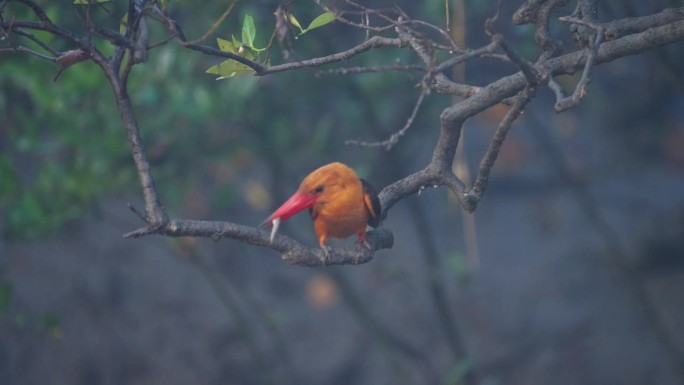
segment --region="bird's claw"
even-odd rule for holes
[[[370,251],[372,251],[372,245],[365,239],[358,239],[357,244],[358,244],[366,248]]]

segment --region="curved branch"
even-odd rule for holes
[[[472,212],[476,206],[475,204],[483,197],[487,186],[490,172],[494,165],[508,132],[511,127],[513,122],[522,114],[525,107],[532,99],[535,95],[538,85],[532,85],[523,90],[515,99],[513,104],[502,120],[496,132],[484,157],[481,162],[477,177],[472,187],[468,193],[468,200],[469,206],[465,209]]]
[[[400,39],[394,38],[387,38],[379,36],[374,36],[358,45],[348,50],[322,57],[296,62],[281,64],[265,68],[261,71],[257,71],[257,75],[261,76],[281,72],[305,68],[319,67],[323,65],[347,60],[354,56],[368,51],[375,48],[384,47],[403,47],[407,44]]]
[[[402,128],[398,131],[394,133],[387,139],[383,141],[372,142],[368,142],[356,140],[349,140],[345,141],[345,144],[350,145],[354,145],[362,147],[384,147],[387,151],[391,150],[393,146],[397,144],[399,140],[407,131],[412,125],[425,97],[429,92],[429,88],[421,81],[421,87],[422,89],[410,115]]]
[[[224,221],[189,220],[185,219],[170,218],[161,226],[152,225],[125,234],[123,238],[136,238],[151,234],[157,234],[175,237],[184,236],[210,238],[217,240],[224,238],[238,239],[250,244],[272,249],[280,253],[283,260],[290,264],[308,266],[355,264],[366,263],[372,259],[375,251],[382,249],[390,249],[393,245],[393,235],[389,230],[382,228],[370,231],[365,236],[370,249],[359,243],[352,247],[330,249],[326,257],[324,250],[318,247],[308,247],[293,239],[277,233],[272,243],[270,239],[270,232],[260,228],[246,226]]]

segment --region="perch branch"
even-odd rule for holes
[[[330,249],[328,256],[320,247],[308,247],[291,238],[281,234],[277,234],[271,243],[270,238],[270,233],[264,229],[246,226],[223,221],[206,221],[170,218],[161,226],[148,226],[125,234],[123,238],[135,238],[152,234],[158,234],[173,237],[184,236],[210,238],[217,240],[224,238],[238,239],[253,245],[270,248],[280,253],[283,260],[290,264],[310,266],[354,264],[366,263],[371,260],[375,251],[393,247],[393,236],[390,231],[382,228],[370,231],[366,235],[366,240],[370,246],[370,249],[358,244],[352,247]]]

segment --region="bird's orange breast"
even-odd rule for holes
[[[347,180],[342,180],[326,186],[326,191],[322,194],[313,207],[311,213],[314,220],[314,227],[319,240],[323,237],[345,238],[351,235],[364,231],[368,222],[369,213],[364,203],[363,188],[359,178],[350,178]]]

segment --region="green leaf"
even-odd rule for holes
[[[250,15],[245,15],[243,23],[242,32],[242,43],[249,47],[253,47],[254,40],[256,33],[256,31],[253,19]]]
[[[217,39],[217,44],[220,50],[226,52],[237,53],[236,49],[240,44],[233,36],[233,40],[232,42],[224,39],[218,38]]]
[[[247,66],[234,60],[227,60],[209,68],[206,73],[212,74],[219,75],[218,80],[239,76],[245,75],[254,72],[254,70]]]
[[[290,13],[287,13],[286,16],[289,22],[295,26],[300,29],[301,33],[304,33],[305,31],[302,27],[298,20],[295,17],[295,16]]]
[[[316,28],[318,28],[330,23],[335,20],[335,14],[332,12],[325,12],[314,19],[309,25],[304,32],[306,32]]]
[[[256,49],[249,47],[244,46],[241,42],[237,41],[233,36],[232,42],[217,37],[217,43],[221,51],[233,53],[244,57],[250,60],[255,61],[257,57]]]
[[[206,73],[219,75],[217,80],[254,73],[253,69],[241,63],[231,59],[229,59],[207,69]],[[243,44],[235,39],[234,35],[231,41],[219,38],[217,38],[217,43],[221,51],[228,52],[239,55],[253,61],[255,60],[257,55],[249,48],[245,49]]]

